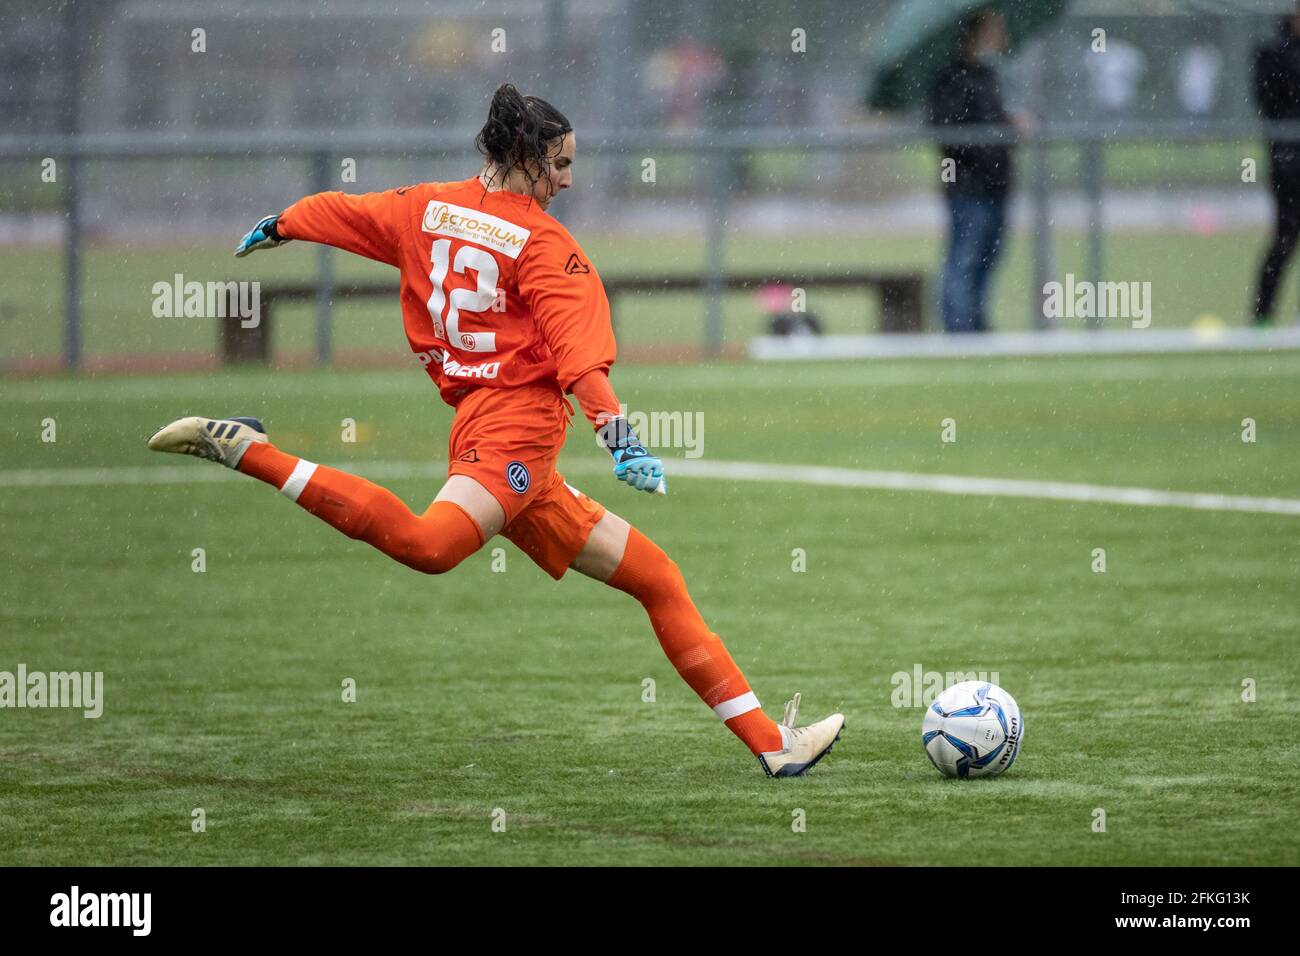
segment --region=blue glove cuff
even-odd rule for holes
[[[260,230],[265,237],[273,241],[278,242],[284,241],[278,232],[278,215],[274,215],[267,217],[257,224],[254,230]]]
[[[616,464],[626,458],[647,456],[648,452],[627,422],[625,416],[615,416],[598,430],[599,439],[609,451]]]

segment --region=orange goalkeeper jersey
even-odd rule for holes
[[[442,398],[455,408],[472,390],[538,384],[557,388],[562,398],[586,372],[598,369],[607,372],[617,357],[608,301],[596,269],[568,231],[529,197],[506,191],[486,191],[477,176],[460,182],[418,184],[361,196],[329,191],[303,198],[284,210],[276,227],[283,238],[325,243],[399,268],[400,296],[405,332],[411,348],[439,388]]]

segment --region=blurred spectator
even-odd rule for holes
[[[1271,325],[1278,282],[1300,236],[1300,142],[1293,140],[1270,140],[1269,145],[1271,172],[1270,179],[1275,202],[1275,224],[1273,241],[1261,265],[1254,310],[1256,325]],[[1255,85],[1259,114],[1268,121],[1300,121],[1300,14],[1283,20],[1280,35],[1258,49],[1255,62]]]
[[[769,283],[760,288],[757,296],[760,307],[767,317],[769,335],[777,336],[821,335],[823,331],[821,322],[815,314],[804,310],[796,311],[793,305],[795,288],[783,283]]]
[[[660,98],[666,118],[666,125],[670,131],[686,131],[704,127],[710,98],[726,77],[726,63],[717,49],[684,36],[670,46],[659,49],[647,61],[644,72],[644,89]]]
[[[1147,69],[1147,58],[1140,48],[1118,37],[1112,37],[1103,53],[1089,49],[1085,54],[1084,67],[1087,72],[1093,101],[1101,115],[1122,116],[1130,113],[1136,101],[1142,79]]]
[[[942,278],[942,316],[947,332],[986,331],[985,304],[990,277],[1001,249],[1005,223],[1005,208],[1012,177],[1012,153],[1008,145],[943,145],[942,180],[950,217],[949,243]],[[933,127],[960,124],[1007,124],[1011,121],[1003,105],[998,76],[990,64],[1007,50],[1007,34],[1004,16],[988,8],[972,12],[962,23],[957,57],[938,75],[927,96],[927,120]]]
[[[1185,113],[1199,117],[1209,115],[1214,109],[1218,99],[1223,56],[1218,48],[1209,44],[1197,44],[1185,50],[1177,62],[1177,82],[1180,102]]]

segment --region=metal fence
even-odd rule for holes
[[[0,137],[0,160],[38,169],[42,157],[59,157],[63,200],[63,362],[68,369],[78,368],[83,357],[82,314],[85,298],[80,277],[88,226],[83,212],[83,167],[97,160],[118,164],[154,160],[295,161],[309,172],[307,192],[338,188],[340,158],[362,156],[422,163],[434,155],[465,175],[473,173],[464,146],[474,131],[458,130],[432,136],[392,131],[378,138],[307,132],[242,137],[212,136],[190,137],[123,135]],[[705,284],[701,352],[716,356],[724,340],[722,319],[729,230],[738,198],[732,171],[754,153],[794,155],[863,154],[919,147],[934,156],[935,131],[895,125],[867,131],[821,131],[813,135],[743,130],[713,134],[682,134],[665,138],[659,131],[592,131],[584,136],[588,149],[604,160],[634,170],[645,156],[682,155],[698,161],[703,170],[702,209]],[[1022,189],[1031,225],[1032,273],[1024,305],[1035,326],[1049,327],[1041,308],[1041,288],[1056,272],[1053,262],[1053,197],[1062,187],[1053,174],[1050,152],[1067,150],[1077,155],[1078,182],[1068,184],[1085,216],[1086,253],[1083,277],[1096,282],[1104,277],[1107,228],[1103,209],[1107,186],[1104,150],[1125,144],[1156,144],[1167,151],[1214,144],[1246,144],[1264,177],[1266,161],[1258,124],[1227,122],[1144,124],[1119,122],[1103,125],[1088,123],[1047,125],[1015,139],[1027,169]],[[316,255],[315,352],[318,362],[329,363],[332,354],[334,258],[323,246]],[[1008,142],[1006,129],[969,127],[946,138],[954,142]],[[1261,200],[1263,185],[1242,184],[1238,165],[1221,170],[1225,190],[1237,185]],[[585,222],[608,214],[608,198],[584,214],[581,201],[572,217]],[[1274,124],[1264,131],[1270,136],[1300,138],[1300,124]],[[155,238],[166,238],[169,223],[136,223]],[[261,212],[253,207],[237,214],[246,223]]]

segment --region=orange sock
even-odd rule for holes
[[[632,595],[643,604],[666,655],[688,685],[701,697],[754,754],[783,748],[779,725],[763,713],[755,695],[719,637],[709,630],[689,595],[679,567],[658,546],[632,526],[623,558],[607,584]]]
[[[296,503],[350,537],[365,542],[412,569],[431,574],[445,573],[482,546],[484,538],[478,524],[461,506],[449,501],[434,501],[421,517],[416,515],[393,493],[360,477],[288,455],[268,443],[249,444],[237,470],[274,486]]]

